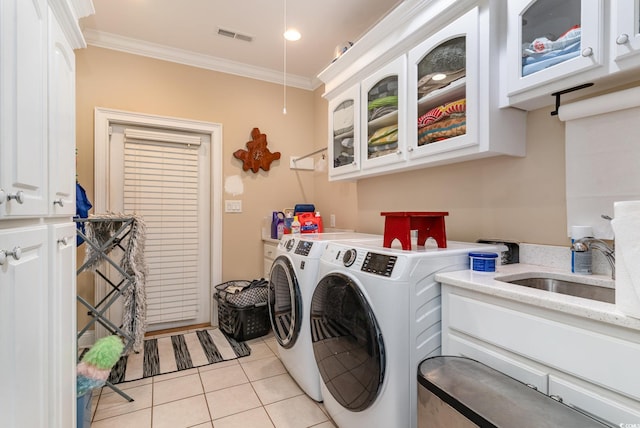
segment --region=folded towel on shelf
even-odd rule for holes
[[[334,136],[340,135],[353,130],[354,114],[354,104],[353,100],[347,100],[338,105],[338,106],[333,112],[333,122]]]
[[[369,145],[368,148],[368,152],[369,154],[391,150],[396,150],[398,146],[398,145],[397,141],[394,142],[385,144],[375,145]]]
[[[466,110],[466,97],[434,108],[429,111],[418,118],[418,127],[421,128],[429,125],[440,120],[448,117],[453,114],[460,113],[464,113]]]
[[[370,145],[375,145],[386,144],[394,142],[397,142],[398,134],[398,125],[396,124],[381,128],[375,131],[373,135],[369,138],[368,143]]]
[[[523,77],[568,60],[579,55],[580,51],[581,37],[581,30],[580,26],[574,26],[555,40],[552,40],[547,37],[541,37],[537,38],[530,43],[524,44],[522,50],[523,59],[522,60],[522,75]]]
[[[466,132],[466,115],[453,115],[448,118],[419,129],[418,140],[418,145],[421,146],[465,134]]]
[[[340,142],[341,146],[347,148],[353,148],[354,144],[354,142],[353,138],[349,137],[350,138],[343,138]]]

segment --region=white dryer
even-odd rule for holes
[[[434,279],[436,272],[469,269],[469,251],[495,251],[495,247],[478,244],[448,242],[448,249],[425,248],[415,251],[406,251],[359,243],[332,242],[328,243],[320,261],[317,285],[313,294],[311,306],[311,328],[313,352],[321,379],[321,391],[326,409],[340,428],[417,427],[417,372],[419,363],[428,357],[439,355],[441,347],[441,314],[440,285]]]
[[[368,241],[382,243],[382,236],[348,232],[335,233],[286,235],[280,240],[270,274],[268,293],[269,310],[271,325],[278,344],[278,350],[281,360],[290,374],[307,395],[317,401],[322,401],[320,390],[320,377],[314,360],[309,327],[309,311],[311,298],[317,279],[319,261],[326,244],[333,240],[354,240],[359,242]]]

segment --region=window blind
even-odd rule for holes
[[[124,154],[124,212],[134,212],[143,216],[147,229],[145,256],[149,271],[147,282],[147,320],[149,324],[186,320],[196,318],[199,277],[198,270],[198,156],[198,145],[152,141],[132,140],[125,137]]]

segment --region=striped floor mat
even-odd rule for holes
[[[144,340],[143,352],[123,356],[113,368],[110,375],[109,380],[112,384],[116,384],[168,373],[194,368],[249,355],[251,350],[246,343],[237,341],[223,334],[218,328],[158,338]]]

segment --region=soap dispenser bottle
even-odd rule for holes
[[[301,225],[298,219],[298,216],[294,216],[291,225],[291,233],[294,235],[298,234],[298,236],[301,232]]]
[[[590,248],[585,251],[571,251],[571,272],[578,274],[585,274],[587,275],[592,274],[592,252]],[[573,248],[574,242],[582,238],[593,237],[593,231],[591,226],[571,226],[571,243]]]

